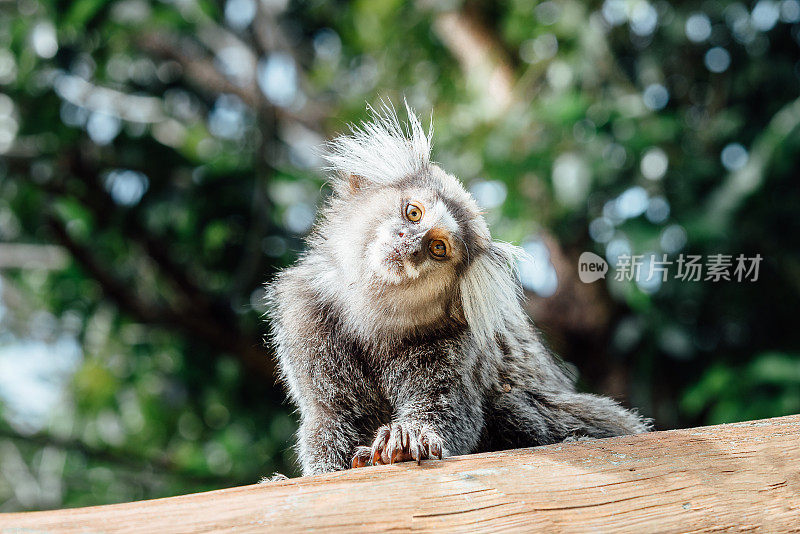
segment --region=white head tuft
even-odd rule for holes
[[[328,143],[328,150],[324,157],[329,164],[329,168],[345,179],[354,176],[377,185],[384,185],[425,170],[430,163],[432,128],[432,120],[427,132],[423,128],[421,123],[406,101],[405,106],[408,118],[407,125],[401,125],[395,109],[391,104],[384,102],[378,110],[368,106],[372,120],[350,126],[351,134],[339,136]]]

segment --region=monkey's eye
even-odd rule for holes
[[[429,250],[431,255],[437,258],[442,258],[446,256],[447,251],[447,247],[444,241],[439,239],[435,239],[430,241],[429,246]]]
[[[405,211],[405,215],[408,220],[412,222],[416,222],[420,221],[424,213],[423,208],[419,205],[413,202],[409,202],[406,207]]]

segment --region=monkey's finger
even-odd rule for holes
[[[410,447],[412,438],[413,432],[407,425],[401,425],[402,435],[402,444],[404,452],[408,452]]]
[[[407,440],[408,436],[404,425],[400,424],[395,425],[397,438],[397,442],[399,446],[402,450],[406,449],[408,441]]]
[[[382,460],[382,453],[390,436],[390,429],[388,425],[382,425],[376,433],[376,437],[372,445],[372,465],[380,465],[387,462]]]
[[[393,423],[389,425],[390,427],[390,433],[387,444],[387,447],[393,448],[400,445],[400,441],[402,438],[402,430],[400,425],[396,423]]]
[[[410,452],[412,459],[416,461],[419,466],[423,455],[423,450],[418,440],[415,437],[410,444]]]
[[[374,465],[380,465],[384,462],[381,461],[381,455],[382,449],[377,447],[378,446],[373,446],[371,453],[371,463]]]
[[[373,442],[373,447],[378,446],[385,443],[389,438],[391,434],[391,429],[389,425],[383,425],[377,430],[375,439]]]
[[[425,452],[425,447],[422,441],[422,436],[417,432],[411,432],[409,435],[410,440],[409,447],[409,451],[411,458],[419,464],[421,460],[426,457]]]
[[[405,455],[402,449],[395,449],[392,454],[391,457],[391,463],[401,462],[406,460]]]
[[[442,458],[442,445],[436,440],[432,440],[429,444],[429,451],[431,457],[435,457],[441,460]]]
[[[371,452],[371,460],[373,465],[378,465],[382,464],[381,459],[382,446],[376,442],[372,447]]]
[[[358,446],[351,462],[352,468],[356,468],[365,467],[369,465],[371,458],[372,453],[371,448],[363,446]]]
[[[393,459],[396,451],[403,449],[402,439],[402,427],[397,424],[393,424],[392,427],[391,434],[386,444],[386,446],[389,463],[393,463]]]

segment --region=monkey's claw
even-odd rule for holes
[[[444,450],[443,441],[440,436],[430,429],[411,423],[404,422],[385,425],[379,428],[371,449],[371,461],[373,465],[388,464],[406,461],[415,461],[419,464],[422,459],[438,458],[442,459]]]

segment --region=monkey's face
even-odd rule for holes
[[[325,246],[334,253],[339,269],[339,277],[329,280],[331,294],[347,295],[343,301],[357,313],[363,309],[363,321],[387,320],[392,315],[395,327],[400,322],[406,325],[435,321],[450,305],[458,294],[460,280],[468,270],[471,259],[478,257],[490,239],[487,227],[474,201],[456,179],[432,164],[425,173],[384,185],[370,184],[365,187],[356,187],[333,199],[325,214],[325,225],[322,230]],[[361,290],[354,294],[348,291],[355,288]]]
[[[458,223],[442,197],[429,190],[412,188],[385,192],[378,201],[386,207],[376,213],[371,239],[365,243],[368,266],[376,277],[389,284],[400,284],[418,281],[435,282],[439,285],[454,281],[457,269],[466,252]]]

